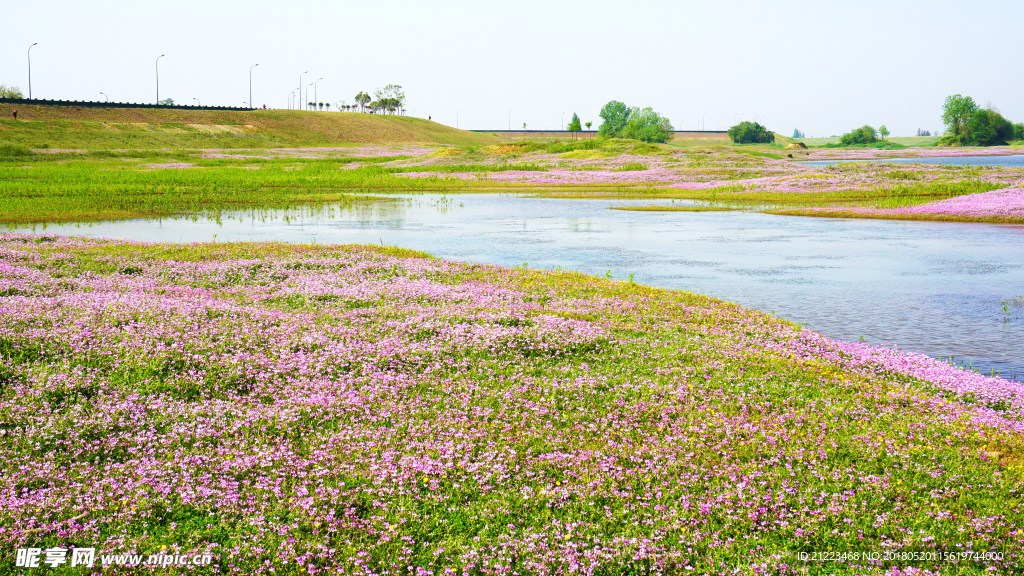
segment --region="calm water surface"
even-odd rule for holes
[[[633,212],[608,209],[612,205],[644,204],[639,202],[545,199],[498,194],[453,196],[421,195],[328,210],[241,212],[210,218],[139,220],[84,225],[53,225],[21,230],[165,242],[260,240],[333,243],[380,243],[422,250],[444,258],[510,266],[528,263],[531,268],[565,268],[623,279],[633,274],[636,282],[711,295],[776,314],[835,338],[892,344],[908,350],[965,362],[987,373],[993,370],[1019,380],[1024,372],[1024,226],[789,217],[743,212]]]
[[[975,156],[953,157],[909,158],[895,158],[860,160],[844,160],[810,161],[798,162],[802,164],[812,166],[826,166],[839,163],[858,162],[884,162],[930,164],[966,165],[975,166],[991,166],[1024,167],[1024,155],[1005,155],[1003,156]]]

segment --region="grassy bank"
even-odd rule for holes
[[[791,162],[769,149],[744,146],[685,149],[633,141],[593,139],[570,142],[515,142],[476,146],[369,145],[328,148],[222,150],[209,153],[191,150],[65,151],[34,151],[22,146],[0,145],[0,224],[85,221],[192,214],[242,208],[275,208],[352,200],[370,194],[417,192],[524,192],[568,198],[695,200],[718,206],[763,210],[814,208],[900,208],[960,196],[972,195],[1024,184],[1024,171],[1018,168],[870,163],[845,163],[820,168]]]
[[[895,574],[886,570],[942,566],[942,574],[1020,573],[1024,559],[1024,387],[962,371],[927,358],[835,342],[760,313],[696,295],[579,275],[454,263],[382,247],[261,244],[150,245],[9,234],[0,237],[0,542],[8,549],[85,543],[102,553],[210,553],[214,563],[190,573],[225,574],[447,574]],[[896,552],[890,559],[817,561],[822,553]],[[944,560],[917,561],[911,551]],[[7,554],[0,571],[14,570]]]
[[[353,144],[382,144],[415,143],[482,146],[502,141],[495,136],[464,131],[419,118],[367,114],[279,110],[233,111],[91,108],[48,106],[18,106],[18,121],[12,119],[13,104],[0,104],[0,144],[18,145],[34,149],[43,148],[103,150],[121,149],[200,148],[264,148],[310,146],[335,146]]]

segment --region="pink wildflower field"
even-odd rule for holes
[[[1024,188],[1015,187],[1000,189],[988,192],[965,195],[908,207],[886,209],[882,208],[852,207],[843,210],[856,215],[902,216],[944,216],[974,218],[989,218],[1024,222]],[[818,208],[822,211],[831,211],[831,208]]]
[[[1024,566],[1024,384],[958,369],[925,356],[835,341],[763,314],[710,298],[576,274],[464,264],[391,248],[260,243],[172,245],[5,233],[0,236],[0,537],[4,550],[94,547],[101,554],[211,554],[212,563],[144,572],[211,574],[890,574],[1021,574]],[[877,555],[820,562],[806,559],[833,551]],[[139,568],[107,566],[92,573],[135,574]],[[11,554],[5,553],[0,572],[13,573]],[[67,566],[52,573],[89,573]]]

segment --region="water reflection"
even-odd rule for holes
[[[49,225],[50,232],[156,241],[263,240],[334,243],[381,243],[426,251],[440,257],[513,266],[527,262],[533,268],[564,268],[626,280],[632,273],[636,282],[703,293],[779,315],[836,338],[892,344],[938,357],[953,357],[986,372],[994,370],[1019,379],[1024,361],[1024,227],[1004,225],[799,218],[744,212],[644,212],[609,210],[610,205],[644,204],[640,202],[532,198],[507,194],[454,196],[421,195],[319,208],[243,211],[203,217],[74,225]]]

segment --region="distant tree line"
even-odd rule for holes
[[[597,132],[600,136],[612,138],[623,138],[640,140],[646,142],[665,142],[670,139],[674,129],[669,120],[650,108],[629,107],[622,102],[613,100],[605,104],[599,115],[603,120]]]
[[[920,137],[925,136],[932,136],[931,132],[927,130],[924,130],[919,128],[917,131],[916,136]]]
[[[400,85],[389,84],[382,89],[377,87],[372,98],[367,92],[360,91],[354,98],[355,104],[350,105],[343,101],[338,102],[337,109],[345,111],[355,111],[373,113],[405,113],[406,97]]]
[[[792,138],[796,139],[805,138],[807,138],[806,137],[805,133],[804,133],[798,129],[794,129],[794,130]]]
[[[971,97],[957,94],[947,97],[944,103],[942,119],[946,128],[946,135],[940,140],[940,144],[964,146],[983,146],[1002,145],[1012,140],[1024,139],[1024,124],[1014,124],[1006,119],[990,104],[983,108],[979,107]]]
[[[775,139],[775,134],[756,122],[744,121],[728,129],[727,134],[734,143],[739,143],[743,144],[750,143],[774,143]]]

